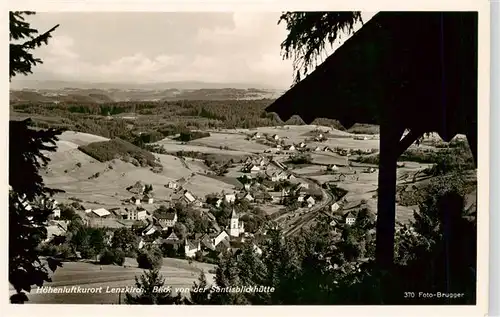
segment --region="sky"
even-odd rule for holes
[[[57,24],[61,25],[54,33],[47,46],[37,49],[35,56],[40,57],[44,63],[34,68],[34,74],[22,79],[52,80],[117,83],[152,83],[180,81],[198,81],[218,83],[256,83],[270,88],[285,89],[291,85],[293,78],[292,62],[281,58],[280,44],[286,38],[287,32],[284,24],[278,26],[280,12],[118,12],[44,12],[27,18],[41,33]],[[365,23],[374,13],[362,13]]]

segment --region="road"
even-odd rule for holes
[[[318,186],[322,192],[322,200],[309,209],[301,216],[300,215],[294,219],[292,224],[287,228],[285,229],[284,234],[286,236],[290,236],[294,234],[300,230],[300,229],[309,224],[320,214],[321,209],[326,207],[333,202],[333,196],[331,193],[320,186],[312,179],[306,178],[301,175],[289,171],[287,171],[298,179],[301,179],[314,186]],[[280,222],[278,221],[285,219],[290,214],[286,214],[277,218],[276,221]],[[275,161],[270,162],[275,166],[281,170],[283,170]],[[295,213],[299,212],[300,209],[294,212]]]
[[[298,232],[300,229],[309,224],[319,215],[322,209],[328,206],[333,202],[333,197],[331,193],[324,189],[320,187],[322,192],[323,197],[322,201],[313,206],[313,207],[307,211],[305,215],[301,216],[293,222],[291,226],[284,231],[284,236],[290,236]]]

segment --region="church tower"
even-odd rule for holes
[[[230,236],[235,237],[239,237],[240,232],[239,223],[239,218],[233,207],[230,221],[229,234]]]

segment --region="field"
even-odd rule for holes
[[[101,271],[99,265],[82,262],[64,262],[62,268],[58,268],[52,278],[52,282],[44,284],[44,286],[59,287],[68,286],[66,287],[77,286],[84,288],[94,288],[103,287],[102,292],[92,294],[90,293],[81,294],[75,293],[47,294],[37,293],[36,286],[28,296],[31,304],[118,304],[119,294],[106,293],[107,288],[114,288],[130,286],[135,286],[134,276],[139,276],[143,273],[142,269],[137,268],[137,262],[133,259],[127,259],[124,267],[109,265],[103,265]],[[165,280],[165,286],[171,286],[172,289],[179,288],[190,288],[198,278],[202,269],[204,271],[209,283],[213,283],[213,275],[207,272],[215,267],[209,264],[194,262],[190,264],[185,260],[164,258],[162,267],[160,271]],[[120,297],[123,303],[124,294]]]
[[[59,139],[57,152],[47,154],[51,161],[47,169],[41,173],[45,182],[49,187],[63,190],[67,193],[55,195],[59,202],[68,202],[70,197],[82,200],[85,208],[113,208],[122,206],[122,200],[128,199],[133,195],[125,189],[139,181],[153,185],[155,196],[155,206],[159,207],[172,194],[172,190],[164,187],[168,182],[182,178],[187,180],[186,188],[192,191],[194,195],[204,198],[207,193],[231,190],[233,186],[223,181],[196,174],[205,172],[209,169],[200,161],[189,161],[185,164],[177,157],[169,155],[154,154],[160,160],[164,170],[160,173],[154,173],[148,168],[135,166],[117,159],[104,163],[96,160],[77,149],[77,146],[103,140],[99,137],[92,137],[84,133],[64,132]],[[98,172],[98,176],[94,177]]]
[[[85,208],[110,208],[121,207],[126,199],[133,196],[125,189],[139,180],[153,185],[155,196],[155,204],[143,206],[148,210],[153,210],[171,199],[174,190],[164,188],[166,183],[183,178],[187,181],[184,187],[198,197],[204,198],[206,194],[235,191],[242,187],[236,179],[243,174],[239,165],[230,169],[225,176],[206,175],[209,169],[201,159],[186,158],[182,159],[172,155],[154,154],[163,167],[163,171],[156,173],[145,167],[141,167],[116,159],[104,163],[96,160],[80,151],[78,147],[94,142],[106,141],[106,138],[83,133],[64,132],[60,138],[57,152],[48,155],[52,160],[48,168],[43,174],[46,184],[54,188],[67,191],[55,197],[60,201],[69,202],[69,198],[81,200]],[[324,146],[357,149],[378,149],[378,135],[372,135],[368,138],[355,139],[352,134],[332,128],[312,125],[299,126],[267,127],[252,129],[243,129],[210,131],[210,136],[185,143],[166,138],[155,143],[163,145],[168,152],[173,153],[180,151],[203,153],[224,160],[231,158],[236,162],[263,152],[267,147],[258,143],[254,140],[246,140],[251,133],[258,132],[270,135],[277,134],[289,144],[305,141],[308,148],[313,148],[321,143],[307,142],[316,131],[328,131],[328,140],[320,145]],[[346,157],[334,153],[321,151],[313,151],[311,164],[292,167],[294,173],[304,178],[310,178],[320,183],[333,182],[348,191],[347,199],[354,205],[362,200],[366,200],[371,210],[376,211],[376,193],[378,173],[365,173],[369,164],[352,163],[352,167],[348,169]],[[416,171],[426,168],[430,165],[411,162],[405,162],[405,166],[398,169],[398,179],[403,182],[411,178]],[[409,220],[413,212],[412,208],[398,206],[398,220],[405,222]],[[124,225],[112,220],[101,220],[102,225],[113,227]],[[339,169],[334,173],[326,173],[326,166],[336,164]],[[275,155],[275,159],[283,161],[288,160],[288,155]],[[272,209],[265,213],[271,214],[277,210]]]

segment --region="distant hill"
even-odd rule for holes
[[[269,99],[275,99],[283,93],[279,91],[254,88],[245,89],[235,88],[207,89],[209,88],[184,90],[173,88],[160,90],[120,89],[115,88],[111,89],[83,88],[66,88],[62,89],[34,89],[10,90],[10,99],[11,103],[36,103],[65,102],[98,103],[134,101],[164,101],[187,100],[246,100]]]
[[[177,89],[181,90],[218,89],[230,88],[241,89],[248,89],[250,88],[272,90],[281,90],[286,89],[286,87],[280,88],[268,86],[256,83],[220,83],[193,81],[178,81],[158,83],[97,83],[89,82],[67,81],[50,80],[16,79],[11,80],[10,89],[17,90],[26,89],[47,90],[45,89],[58,90],[67,88],[90,89],[114,89],[127,90],[131,89],[150,90],[156,90]]]

